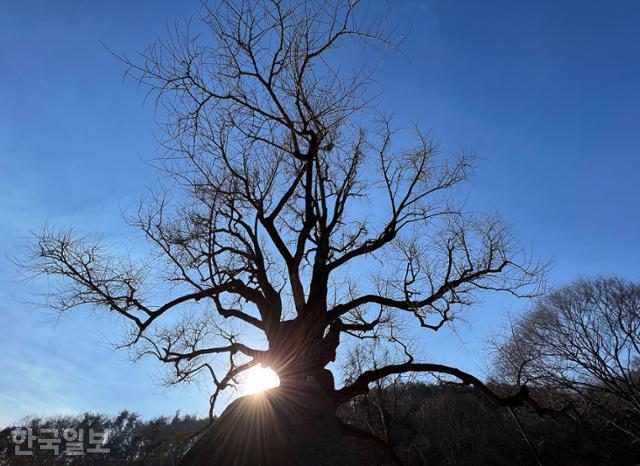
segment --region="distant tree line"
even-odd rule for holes
[[[446,383],[432,384],[411,382],[388,385],[382,392],[376,390],[344,407],[341,414],[346,421],[370,430],[388,442],[394,449],[404,465],[470,465],[474,466],[553,465],[581,466],[610,465],[634,465],[640,461],[640,445],[633,443],[624,433],[612,428],[599,417],[588,417],[586,412],[541,416],[529,409],[497,409],[475,389]],[[535,397],[556,403],[559,397],[571,401],[557,393],[536,393]],[[494,386],[495,391],[512,391],[513,387]]]
[[[389,443],[405,465],[510,465],[632,465],[640,462],[640,448],[621,431],[614,429],[600,418],[581,411],[585,416],[566,415],[541,416],[527,409],[497,409],[473,388],[444,383],[430,384],[415,381],[406,383],[392,383],[382,390],[376,389],[344,406],[339,414],[344,421],[376,434]],[[49,452],[36,452],[33,457],[14,457],[10,427],[0,432],[0,465],[110,465],[171,466],[176,464],[195,439],[190,435],[202,428],[207,421],[189,416],[162,417],[146,421],[127,411],[113,417],[91,414],[30,419],[25,425],[35,430],[47,427],[90,427],[105,430],[110,434],[107,445],[111,451],[108,455],[65,456],[63,460]],[[556,404],[560,396],[554,392],[534,394]]]
[[[627,435],[632,443],[640,443],[640,285],[614,276],[588,280],[578,280],[568,286],[559,289],[536,301],[530,311],[512,325],[507,336],[496,343],[497,356],[495,366],[497,376],[504,382],[520,386],[535,387],[549,392],[571,395],[582,411]]]
[[[187,415],[182,416],[178,413],[173,417],[160,417],[149,420],[142,420],[138,414],[127,411],[123,411],[115,416],[87,413],[76,416],[57,416],[44,418],[32,417],[0,431],[0,465],[70,465],[74,466],[132,465],[142,466],[151,465],[174,465],[194,442],[193,434],[203,428],[208,421]],[[86,444],[89,430],[106,433],[107,437],[104,446],[110,450],[108,454],[89,454],[73,456],[65,454],[56,455],[51,451],[41,451],[39,442],[36,438],[33,443],[32,456],[16,456],[12,432],[17,428],[28,428],[37,436],[45,429],[55,429],[59,438],[63,429],[83,429],[83,443]],[[22,451],[27,451],[26,441],[20,446]],[[62,442],[60,453],[65,448]]]

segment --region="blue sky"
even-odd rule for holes
[[[390,8],[390,23],[412,23],[412,32],[402,46],[403,55],[386,55],[377,78],[385,93],[380,108],[428,127],[446,149],[471,148],[482,157],[471,186],[469,204],[475,209],[499,213],[513,226],[521,243],[555,262],[548,279],[558,285],[579,276],[614,273],[640,281],[639,151],[640,95],[640,5],[632,1],[535,1],[395,1]],[[156,155],[152,104],[143,104],[143,93],[130,81],[122,81],[123,67],[101,46],[101,41],[117,52],[130,52],[163,35],[168,23],[194,12],[198,1],[121,1],[99,2],[24,0],[0,5],[0,241],[0,321],[3,329],[0,347],[0,426],[28,414],[70,413],[91,410],[112,413],[127,407],[148,416],[183,412],[205,414],[207,392],[196,387],[167,391],[153,383],[159,367],[153,362],[132,365],[125,352],[113,352],[107,342],[115,336],[118,322],[98,313],[75,312],[61,320],[32,304],[39,287],[20,281],[10,260],[31,230],[36,230],[46,221],[55,225],[73,224],[108,238],[123,238],[120,208],[133,205],[155,176],[144,160]],[[482,372],[486,336],[511,313],[520,313],[527,303],[494,297],[470,313],[457,334],[426,335],[425,353],[437,360],[459,365],[466,370]]]

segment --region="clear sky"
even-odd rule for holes
[[[472,183],[469,203],[474,209],[498,212],[513,226],[521,243],[555,262],[548,279],[558,285],[580,276],[614,273],[640,281],[640,220],[638,205],[640,198],[640,6],[636,1],[496,1],[402,0],[388,4],[391,24],[412,23],[412,30],[399,55],[385,57],[377,78],[385,93],[380,106],[429,128],[446,149],[470,148],[483,157]],[[29,232],[45,223],[73,226],[119,240],[125,234],[119,208],[133,205],[155,176],[144,160],[156,155],[152,104],[143,104],[143,92],[122,78],[123,68],[100,44],[122,53],[140,49],[165,32],[168,23],[193,13],[199,1],[70,1],[25,0],[1,3],[0,17],[0,249],[0,426],[29,414],[73,413],[89,410],[111,413],[127,408],[148,416],[181,412],[205,414],[207,393],[196,387],[166,391],[153,383],[159,369],[155,361],[133,365],[125,352],[112,352],[107,341],[114,338],[117,321],[89,312],[75,312],[61,320],[35,306],[37,285],[21,282],[10,260]],[[471,312],[457,335],[425,336],[425,353],[437,360],[481,373],[486,338],[509,314],[521,312],[527,303],[494,298]]]

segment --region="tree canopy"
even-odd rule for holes
[[[497,344],[496,371],[500,378],[508,383],[536,387],[546,390],[572,394],[589,407],[589,415],[603,417],[611,426],[631,436],[636,443],[640,440],[640,374],[638,365],[640,361],[640,285],[617,277],[602,277],[593,279],[581,279],[538,299],[530,310],[513,323],[507,336]]]
[[[162,182],[127,221],[141,231],[153,251],[141,261],[116,253],[92,237],[78,236],[72,230],[44,229],[38,236],[24,265],[51,278],[50,305],[62,312],[85,304],[116,313],[131,325],[123,345],[171,364],[170,383],[188,381],[208,373],[213,385],[211,407],[222,390],[233,386],[243,372],[259,364],[274,368],[283,383],[313,376],[338,405],[369,390],[369,383],[392,374],[417,371],[446,374],[482,387],[480,380],[457,369],[435,363],[416,361],[404,329],[411,327],[436,332],[489,291],[501,291],[522,297],[539,292],[543,265],[524,254],[499,216],[469,213],[455,195],[469,175],[473,160],[466,154],[443,151],[425,131],[396,129],[393,120],[378,112],[370,85],[376,66],[350,69],[338,52],[355,46],[376,53],[395,47],[394,35],[385,30],[383,20],[364,15],[359,1],[331,0],[238,2],[223,0],[203,6],[197,34],[187,24],[133,57],[122,56],[131,76],[157,100],[164,135],[159,165]],[[375,362],[337,389],[327,366],[339,356],[339,346],[370,338],[392,349],[394,358],[384,365]]]

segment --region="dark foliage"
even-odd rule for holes
[[[405,465],[524,465],[565,465],[569,466],[632,465],[640,462],[640,446],[599,418],[578,415],[540,416],[524,408],[497,408],[473,388],[447,384],[433,385],[414,382],[391,384],[382,391],[374,390],[342,407],[339,414],[344,421],[376,435],[390,443]],[[59,458],[48,452],[25,458],[14,458],[10,427],[2,431],[0,441],[0,465],[114,465],[118,464],[147,465],[174,465],[194,440],[189,434],[202,428],[206,421],[187,416],[163,417],[144,422],[135,414],[125,411],[114,417],[92,415],[29,419],[24,425],[35,429],[45,427],[91,427],[108,431],[110,454]],[[492,387],[499,392],[501,387]]]
[[[538,465],[631,465],[640,462],[640,445],[633,445],[629,438],[597,418],[585,418],[577,413],[573,415],[540,416],[527,409],[497,408],[475,389],[448,384],[430,385],[420,383],[390,384],[382,391],[371,391],[368,396],[358,398],[343,407],[341,414],[344,419],[389,441],[405,465]],[[536,393],[537,398],[542,398],[541,393]]]
[[[193,442],[193,433],[201,429],[207,422],[191,416],[180,416],[178,412],[173,418],[161,417],[146,421],[140,419],[137,414],[125,410],[113,417],[88,413],[78,416],[60,416],[45,418],[29,418],[15,426],[5,428],[0,433],[0,465],[90,465],[94,466],[127,464],[132,465],[160,465],[167,466],[176,464]],[[89,429],[99,432],[105,432],[108,436],[105,447],[111,449],[108,454],[87,454],[82,456],[54,455],[52,451],[39,451],[39,442],[34,440],[32,456],[15,456],[11,432],[16,427],[31,428],[36,436],[42,429],[53,428],[62,433],[62,429],[83,429],[84,445],[88,444]],[[60,451],[64,450],[64,441],[62,441]]]

